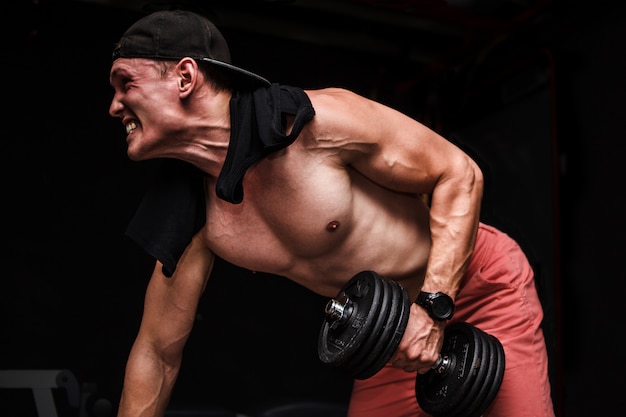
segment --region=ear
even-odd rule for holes
[[[195,60],[186,56],[178,62],[175,73],[176,73],[179,91],[182,99],[188,97],[195,87],[198,81],[199,71],[198,66]]]

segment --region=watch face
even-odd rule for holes
[[[452,313],[452,304],[448,298],[444,296],[441,296],[434,299],[432,305],[433,310],[433,314],[437,317],[446,318]]]
[[[426,309],[431,317],[436,320],[448,320],[452,318],[454,311],[454,302],[449,296],[442,292],[434,293],[420,292],[416,301],[417,304],[420,305]]]
[[[432,312],[433,316],[441,320],[447,320],[451,318],[453,314],[454,308],[454,304],[451,298],[445,294],[441,293],[438,293],[433,296],[432,301]]]

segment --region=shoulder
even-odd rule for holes
[[[348,90],[340,88],[328,88],[317,90],[305,90],[315,110],[315,116],[309,126],[311,137],[317,139],[321,138],[328,144],[338,145],[342,147],[358,148],[376,146],[380,146],[385,142],[393,142],[397,139],[402,141],[402,136],[410,132],[414,133],[418,132],[423,133],[424,127],[414,119],[388,106]]]
[[[304,90],[306,94],[310,97],[312,101],[323,100],[325,99],[330,100],[355,99],[359,99],[363,97],[349,90],[343,88],[335,87],[331,87],[327,88],[311,90]]]
[[[349,90],[341,88],[327,88],[316,90],[304,90],[310,99],[312,104],[316,111],[316,116],[319,112],[324,115],[328,114],[331,115],[335,114],[344,115],[351,112],[352,109],[364,108],[370,108],[377,105],[374,101]]]
[[[384,104],[343,88],[327,88],[318,90],[305,90],[315,110],[315,119],[318,123],[329,124],[336,128],[342,128],[350,130],[356,129],[362,133],[365,129],[380,133],[380,129],[384,130],[399,123],[404,126],[417,123],[414,119]]]
[[[380,146],[380,139],[383,135],[380,122],[385,118],[380,104],[349,90],[340,88],[327,88],[316,90],[304,90],[310,100],[315,112],[313,119],[307,123],[300,136],[298,144],[310,154],[312,152],[319,156],[324,155],[325,160],[332,161],[338,165],[346,165],[363,156],[373,152]]]
[[[317,148],[341,148],[358,136],[355,131],[363,124],[363,119],[357,113],[365,113],[357,110],[358,107],[363,107],[368,100],[349,90],[338,88],[327,88],[316,90],[305,90],[312,104],[315,114],[313,118],[307,125],[304,130],[308,145]]]
[[[381,105],[365,97],[346,89],[338,88],[326,88],[318,90],[305,90],[311,101],[313,107],[315,111],[315,115],[310,126],[316,133],[326,136],[332,133],[332,136],[350,136],[367,128],[370,123],[380,115]]]

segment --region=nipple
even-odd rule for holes
[[[339,227],[340,225],[339,221],[338,221],[332,220],[334,221],[329,222],[326,228],[327,231],[332,232],[336,231]]]

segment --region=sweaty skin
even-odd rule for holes
[[[455,298],[461,278],[472,253],[476,235],[483,181],[479,168],[464,152],[424,125],[388,107],[339,88],[306,91],[316,112],[294,143],[251,166],[244,178],[245,198],[241,204],[231,204],[215,196],[215,182],[223,164],[230,136],[229,91],[217,91],[204,77],[193,58],[185,58],[167,65],[142,58],[119,58],[112,65],[110,79],[114,92],[109,114],[120,118],[127,129],[128,155],[133,161],[167,157],[188,161],[206,173],[206,224],[185,251],[172,278],[164,278],[157,260],[147,291],[142,322],[127,364],[119,416],[163,415],[179,369],[183,348],[191,330],[199,300],[208,279],[216,255],[243,268],[282,275],[323,296],[334,297],[352,276],[367,268],[402,284],[414,300],[420,288],[432,292],[442,291]],[[392,364],[408,371],[426,372],[436,360],[441,347],[444,325],[433,321],[420,306],[412,305],[410,320]],[[431,196],[430,209],[422,200],[423,193]]]

